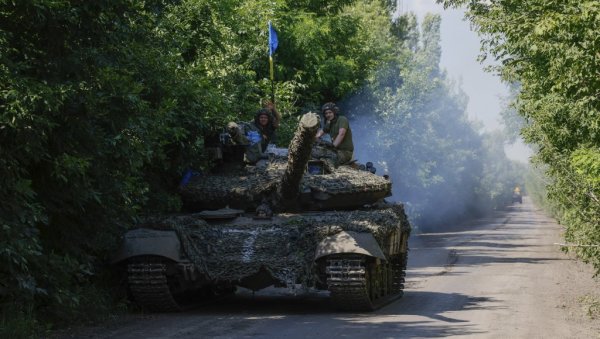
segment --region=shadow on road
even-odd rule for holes
[[[244,295],[236,295],[212,305],[208,305],[186,312],[185,317],[201,318],[218,316],[224,319],[242,321],[268,321],[271,329],[288,324],[292,321],[296,324],[301,322],[308,326],[313,323],[326,328],[328,333],[350,333],[349,337],[368,337],[369,333],[377,333],[379,337],[405,338],[414,336],[425,337],[442,337],[460,335],[470,335],[480,333],[469,321],[455,318],[444,314],[448,311],[457,314],[464,310],[490,309],[496,307],[492,298],[475,297],[458,293],[443,293],[420,291],[409,291],[399,300],[371,313],[346,313],[336,311],[326,293],[309,296],[296,296],[262,295],[258,296]]]

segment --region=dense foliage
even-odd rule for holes
[[[341,101],[358,133],[374,137],[356,145],[359,150],[379,149],[396,183],[398,199],[412,203],[415,221],[433,225],[507,203],[503,197],[517,179],[502,150],[500,139],[479,133],[465,118],[465,99],[439,68],[439,17],[429,17],[419,31],[413,15],[390,21],[394,1],[230,0],[105,0],[87,1],[65,0],[0,1],[0,178],[0,212],[0,335],[33,335],[35,321],[85,320],[110,309],[115,296],[110,294],[110,255],[118,245],[120,236],[143,212],[163,213],[177,211],[181,205],[175,189],[185,168],[205,169],[208,163],[203,152],[203,136],[230,120],[250,120],[264,98],[270,98],[265,24],[270,19],[279,32],[280,45],[276,55],[276,102],[284,117],[279,144],[285,145],[298,115],[329,100]],[[582,148],[570,164],[581,169],[577,175],[594,177],[586,165],[591,154]],[[370,120],[370,130],[361,131],[360,119]],[[445,213],[427,219],[435,209]]]
[[[600,270],[600,162],[600,83],[598,58],[600,51],[600,3],[594,0],[528,0],[478,1],[450,0],[442,1],[448,5],[467,5],[469,18],[481,35],[485,52],[484,57],[491,56],[499,62],[497,69],[507,81],[519,83],[521,87],[516,106],[526,125],[521,133],[526,141],[537,146],[536,160],[542,164],[549,179],[547,187],[550,199],[560,220],[566,227],[565,239],[574,245],[571,249]]]

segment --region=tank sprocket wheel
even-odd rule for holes
[[[379,308],[401,297],[403,286],[403,273],[401,256],[397,256],[389,262],[362,255],[350,254],[340,254],[327,258],[327,283],[334,305],[339,309],[345,311],[371,311]]]

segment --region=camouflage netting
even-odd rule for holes
[[[217,209],[229,205],[230,207],[246,209],[250,208],[259,204],[262,198],[272,195],[276,190],[285,168],[285,159],[278,158],[264,167],[246,167],[244,171],[240,173],[236,173],[218,174],[193,178],[186,186],[180,189],[181,196],[187,207],[199,210],[202,209]]]
[[[193,261],[198,269],[214,281],[228,281],[235,282],[259,272],[263,267],[276,279],[287,284],[301,283],[307,286],[313,286],[313,264],[316,247],[321,240],[342,230],[372,233],[383,249],[387,248],[384,244],[394,231],[401,230],[408,233],[409,227],[402,205],[390,205],[385,208],[367,211],[333,212],[298,215],[288,215],[276,218],[271,221],[258,221],[247,218],[239,218],[233,223],[210,224],[192,215],[165,218],[162,223],[154,222],[153,226],[161,229],[172,228],[178,233],[185,255]]]
[[[369,172],[358,170],[348,166],[340,166],[333,172],[329,174],[317,175],[312,175],[306,174],[301,183],[301,187],[305,189],[318,190],[334,195],[339,194],[346,194],[364,192],[380,192],[387,196],[391,191],[391,182],[383,177],[375,175]]]
[[[293,200],[298,195],[299,185],[302,178],[311,155],[311,151],[319,125],[320,120],[318,115],[313,113],[307,113],[302,117],[294,136],[289,145],[289,154],[287,163],[284,174],[281,179],[278,189],[278,200],[282,203],[289,204],[293,204]]]
[[[244,172],[234,174],[220,174],[195,178],[186,186],[181,189],[181,195],[187,206],[200,206],[204,209],[217,209],[227,206],[245,209],[258,205],[263,197],[269,197],[275,192],[286,167],[286,158],[274,158],[265,167],[247,167]],[[300,183],[300,192],[325,192],[333,196],[338,195],[362,193],[372,193],[374,197],[380,198],[388,196],[391,192],[391,182],[384,178],[365,171],[361,171],[347,166],[340,166],[333,173],[320,175],[313,175],[305,173]]]

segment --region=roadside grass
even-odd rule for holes
[[[586,295],[584,296],[579,298],[579,301],[583,306],[586,310],[587,315],[592,319],[596,319],[600,318],[600,296],[590,295]]]
[[[68,298],[60,300],[56,298],[49,298],[44,300],[19,302],[12,300],[0,304],[0,338],[34,338],[53,337],[54,334],[63,332],[67,333],[76,328],[100,324],[108,322],[118,318],[129,311],[128,304],[121,293],[116,293],[107,286],[98,286],[91,285],[80,287],[75,294]]]
[[[6,303],[1,306],[0,311],[0,338],[31,338],[38,337],[40,333],[40,325],[36,317],[32,306],[23,306],[22,304],[10,303]]]

